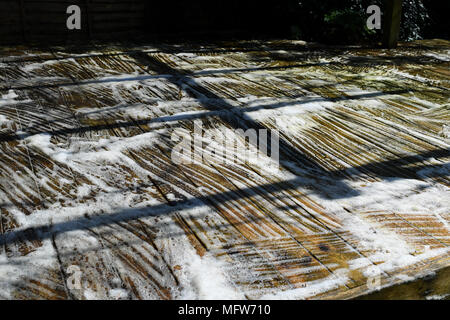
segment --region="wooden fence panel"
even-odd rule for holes
[[[91,39],[103,39],[108,38],[113,39],[128,38],[142,34],[146,30],[147,22],[145,18],[146,10],[146,0],[121,0],[117,1],[109,0],[16,0],[0,0],[0,43],[21,43],[26,42],[33,43],[37,42],[54,43],[68,41],[83,41]],[[81,30],[67,30],[66,22],[69,15],[65,12],[70,5],[78,5],[81,10]]]

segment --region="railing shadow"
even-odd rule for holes
[[[285,104],[252,107],[247,109],[237,108],[218,95],[199,83],[192,75],[182,70],[178,70],[143,52],[137,52],[128,54],[148,71],[157,73],[157,76],[149,75],[141,78],[117,79],[117,81],[144,80],[163,76],[167,80],[181,89],[186,90],[186,86],[206,111],[196,115],[169,116],[153,120],[142,120],[77,128],[71,128],[46,131],[32,130],[30,134],[48,133],[54,135],[65,135],[83,132],[134,126],[141,124],[147,124],[152,121],[189,120],[214,115],[234,129],[268,129],[261,123],[241,115],[246,112],[258,110],[262,108],[276,108],[289,105],[289,102]],[[343,181],[345,177],[350,177],[360,173],[369,173],[374,176],[382,177],[419,178],[418,171],[429,169],[428,176],[440,175],[439,170],[433,170],[433,166],[417,166],[412,169],[404,166],[432,157],[436,159],[450,157],[450,149],[440,149],[421,154],[354,167],[344,170],[328,171],[287,142],[282,137],[278,137],[280,144],[280,164],[287,170],[292,172],[292,168],[285,163],[294,163],[320,180],[332,182],[334,189],[339,189],[339,193],[328,191],[324,188],[317,187],[313,190],[320,195],[332,199],[355,196],[359,194]],[[193,200],[175,201],[171,207],[166,204],[157,205],[143,209],[125,209],[119,212],[106,215],[79,218],[74,220],[51,225],[40,226],[32,229],[12,231],[0,236],[0,244],[5,245],[25,238],[30,240],[45,239],[57,234],[74,230],[97,227],[102,225],[128,221],[150,216],[154,216],[170,214],[178,210],[188,209],[205,204],[212,205],[216,202],[220,203],[227,199],[236,199],[236,194],[233,190],[219,194],[197,197]],[[240,189],[240,193],[246,195],[257,194],[264,190],[265,194],[269,194],[273,192],[290,190],[305,186],[305,182],[302,176],[298,178],[265,185]],[[405,89],[391,92],[363,94],[356,96],[334,98],[335,102],[350,99],[372,98],[380,95],[405,93]],[[7,142],[26,138],[27,136],[7,135],[0,136],[0,142]],[[86,85],[105,82],[98,80],[82,83]],[[215,106],[204,102],[212,99],[216,101]],[[268,152],[272,149],[269,143]],[[323,101],[323,97],[316,100]],[[272,141],[269,134],[268,141]],[[33,89],[32,86],[25,89]]]
[[[148,217],[154,217],[171,214],[181,211],[207,205],[214,208],[217,203],[223,204],[229,201],[248,198],[255,194],[263,196],[275,192],[281,192],[295,189],[305,186],[305,182],[303,177],[299,177],[294,179],[239,189],[239,194],[234,190],[182,200],[171,200],[169,204],[165,203],[144,208],[135,208],[123,209],[115,213],[81,217],[65,222],[61,222],[51,225],[44,225],[22,230],[11,231],[0,235],[0,246],[4,246],[15,242],[41,240],[48,239],[53,236],[58,234],[77,230],[94,228],[110,224],[125,222]],[[415,167],[415,175],[409,168],[402,169],[403,165],[419,162],[425,159],[432,157],[436,159],[450,157],[450,149],[440,149],[430,152],[376,163],[372,163],[352,168],[352,172],[361,172],[368,171],[381,177],[386,178],[418,178],[417,172],[424,170],[436,169],[440,166],[430,166],[424,165]],[[341,189],[334,179],[330,178],[329,183],[323,186],[324,189],[329,189],[329,194],[336,193],[336,198],[343,198],[352,197],[358,195],[351,189]],[[381,169],[384,167],[395,167],[398,175],[392,174],[388,174]],[[332,177],[338,177],[342,172],[340,171],[332,172]],[[117,192],[125,192],[128,190],[120,190]],[[174,236],[174,234],[170,234],[165,236]]]

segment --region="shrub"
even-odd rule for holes
[[[369,6],[375,4],[380,6],[383,12],[385,0],[330,0],[326,1],[308,0],[292,1],[288,0],[287,9],[291,18],[291,30],[295,30],[302,35],[305,40],[332,43],[357,43],[369,41],[379,41],[381,36],[381,31],[375,32],[367,29],[366,25],[366,21],[368,17],[366,10]],[[403,14],[400,35],[400,40],[412,40],[421,38],[429,20],[427,10],[422,0],[403,0]]]

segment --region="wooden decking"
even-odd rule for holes
[[[450,220],[450,104],[450,42],[437,40],[403,44],[393,51],[352,47],[323,48],[298,42],[245,42],[200,46],[176,45],[33,49],[0,47],[0,297],[24,299],[79,299],[104,298],[153,299],[202,298],[273,298],[314,299],[353,298],[445,269],[449,266]],[[278,171],[272,160],[218,164],[207,160],[178,165],[170,159],[175,144],[170,135],[179,128],[192,132],[199,120],[205,130],[264,128],[280,131],[280,162]],[[423,294],[422,298],[450,295],[448,280]],[[71,286],[75,270],[80,270],[82,290]]]

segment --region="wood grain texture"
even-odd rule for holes
[[[215,292],[203,289],[209,273],[236,298],[269,298],[324,299],[370,297],[374,270],[383,290],[371,297],[393,298],[409,280],[407,299],[450,294],[444,280],[448,278],[450,229],[449,192],[449,42],[437,40],[403,44],[391,51],[362,48],[326,48],[290,41],[220,43],[212,45],[99,46],[75,50],[55,47],[44,52],[22,47],[0,47],[0,154],[1,298],[40,299],[166,299],[211,297]],[[239,158],[232,162],[216,163],[210,157],[180,165],[170,158],[177,143],[170,137],[178,129],[193,135],[200,121],[202,133],[215,132],[222,134],[238,129],[277,129],[280,139],[280,170],[274,171],[269,157],[252,163]],[[82,289],[72,289],[70,266],[76,266],[82,273]],[[414,291],[431,272],[437,272],[429,290]],[[232,133],[242,147],[254,148],[242,135]]]

